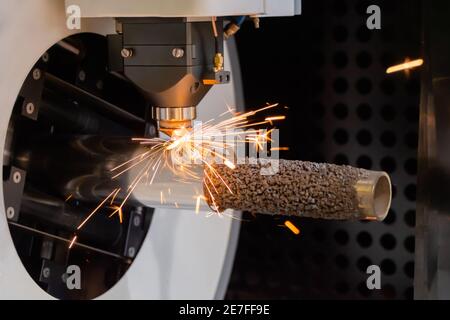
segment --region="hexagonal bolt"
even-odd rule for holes
[[[13,219],[15,215],[15,209],[12,207],[8,207],[6,211],[6,215],[9,220]]]
[[[13,174],[13,181],[15,184],[19,184],[21,181],[22,177],[20,172],[19,171],[15,171]]]
[[[129,247],[128,250],[128,255],[129,257],[134,258],[134,257],[136,253],[136,251],[134,247]]]
[[[43,269],[42,272],[42,276],[47,279],[50,277],[51,272],[50,268],[47,267]]]
[[[172,56],[176,58],[182,58],[184,55],[184,49],[182,48],[174,48],[172,51]]]
[[[121,51],[121,56],[124,58],[129,58],[133,56],[133,49],[129,48],[123,48]]]
[[[33,79],[35,80],[39,80],[41,77],[41,70],[37,68],[33,70]]]
[[[27,104],[25,108],[25,110],[28,115],[32,115],[33,114],[35,110],[35,106],[34,104],[30,102],[30,103]]]

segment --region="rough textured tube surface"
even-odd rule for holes
[[[258,213],[277,214],[328,219],[372,219],[383,220],[389,208],[391,199],[391,187],[389,178],[385,172],[377,172],[345,166],[297,161],[279,160],[279,172],[272,175],[261,175],[261,168],[265,165],[257,164],[237,164],[235,170],[219,163],[213,166],[221,179],[210,170],[207,172],[210,179],[205,179],[204,186],[204,192],[208,202],[211,206],[216,205],[220,210],[233,209]],[[227,185],[231,189],[232,193],[228,190]]]

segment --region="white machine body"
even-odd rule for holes
[[[154,16],[165,17],[194,17],[240,15],[290,15],[299,14],[301,10],[301,0],[178,0],[153,1],[133,0],[66,0],[1,0],[0,7],[0,55],[5,58],[0,63],[0,110],[3,115],[0,119],[0,159],[2,159],[9,118],[20,89],[30,69],[45,51],[59,41],[76,33],[91,32],[103,35],[115,32],[114,17]],[[137,257],[122,279],[100,298],[113,299],[206,299],[223,298],[231,271],[239,230],[239,222],[228,218],[210,218],[200,217],[189,211],[158,209],[155,213],[149,232]],[[9,230],[4,205],[3,188],[0,183],[0,299],[48,299],[52,298],[37,285],[29,275],[16,252]],[[222,113],[226,108],[226,104],[243,104],[238,61],[232,40],[226,48],[226,64],[233,72],[232,82],[226,85],[213,87],[199,106],[199,119],[205,120]],[[92,18],[83,20],[81,30],[69,30],[66,25],[68,14],[66,10],[71,4],[81,7],[81,17]]]
[[[289,16],[301,14],[301,0],[167,0],[163,1],[155,0],[130,0],[126,1],[116,0],[66,0],[66,8],[74,5],[78,6],[82,17],[189,17],[231,16],[244,15],[281,16]]]

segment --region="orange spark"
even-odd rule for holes
[[[117,212],[118,214],[120,223],[122,224],[123,222],[123,211],[121,206],[114,206],[110,208],[114,210],[109,217],[110,218],[116,214]]]
[[[75,237],[71,240],[69,247],[69,249],[71,249],[75,243],[77,239],[77,236],[73,236]]]
[[[271,116],[273,117],[268,117],[264,120],[267,121],[275,121],[284,120],[287,118],[284,116]]]
[[[120,192],[121,188],[118,188],[116,192],[114,193],[110,203],[110,205],[113,205],[114,202],[116,197],[117,197],[118,193]]]
[[[288,151],[290,150],[289,147],[273,147],[269,150],[274,151]]]
[[[94,215],[108,200],[117,190],[118,189],[115,189],[91,212],[88,216],[77,228],[77,230],[80,230]]]
[[[423,65],[424,62],[423,59],[418,59],[411,61],[407,61],[401,64],[389,67],[386,71],[387,74],[389,74],[404,70],[407,70],[418,67]]]
[[[295,235],[299,235],[300,233],[300,231],[291,221],[287,220],[288,221],[284,221],[286,222],[284,223],[286,227],[290,229]]]

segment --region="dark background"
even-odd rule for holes
[[[359,1],[355,0],[303,0],[302,16],[261,19],[261,29],[255,30],[251,22],[246,22],[236,36],[244,84],[246,106],[250,108],[262,106],[267,102],[278,102],[289,107],[288,118],[281,127],[281,146],[290,146],[290,151],[282,153],[283,158],[351,165],[369,169],[387,171],[391,176],[394,188],[392,208],[385,222],[332,222],[293,218],[289,219],[300,228],[301,233],[298,237],[282,226],[286,219],[260,215],[255,217],[245,214],[243,223],[234,267],[227,295],[228,299],[413,299],[415,211],[420,80],[420,68],[411,72],[388,75],[384,72],[388,66],[403,62],[406,57],[413,59],[420,58],[421,20],[420,0]],[[366,268],[372,264],[378,264],[382,270],[382,290],[368,291],[366,287]],[[366,9],[371,4],[380,5],[382,17],[382,29],[370,31],[366,27]]]

